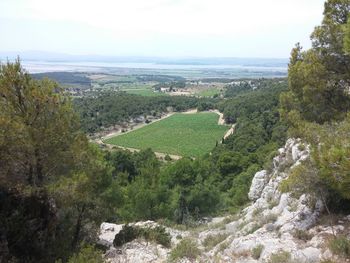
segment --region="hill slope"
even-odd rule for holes
[[[105,256],[108,262],[164,262],[175,255],[185,256],[180,262],[306,262],[320,262],[324,260],[334,260],[328,262],[346,262],[344,258],[334,255],[328,248],[328,242],[332,239],[333,233],[337,236],[350,234],[350,216],[343,218],[332,227],[328,224],[321,224],[318,219],[325,209],[320,199],[316,200],[311,206],[307,195],[303,195],[299,198],[293,198],[290,193],[281,193],[279,189],[280,183],[289,176],[290,169],[309,159],[309,149],[296,139],[289,139],[284,148],[279,149],[278,154],[274,159],[271,171],[262,170],[255,174],[250,190],[249,197],[253,202],[238,215],[220,218],[214,218],[210,223],[193,230],[180,230],[165,228],[171,237],[172,246],[173,250],[138,239],[117,248],[113,247],[114,236],[120,231],[123,225],[102,224],[101,229],[100,242],[110,247]],[[181,247],[181,243],[186,242],[191,239],[187,246],[193,246],[191,250],[174,253],[176,246]],[[154,228],[158,223],[149,221],[134,224],[143,227]]]

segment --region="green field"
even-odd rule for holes
[[[217,88],[208,88],[210,89],[206,89],[198,91],[196,94],[197,95],[201,97],[213,97],[214,95],[218,95],[220,94],[220,90]]]
[[[217,124],[219,116],[215,113],[181,114],[177,113],[165,119],[148,125],[144,127],[128,133],[124,134],[103,141],[108,144],[112,144],[120,146],[141,149],[150,148],[157,152],[186,156],[197,157],[209,152],[215,147],[216,141],[220,141],[224,134],[230,128],[227,126]]]

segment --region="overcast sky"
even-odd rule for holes
[[[0,51],[45,51],[72,54],[157,56],[262,57],[284,58],[289,57],[290,50],[296,42],[301,42],[307,49],[310,45],[309,37],[314,27],[321,22],[324,0],[0,0]]]

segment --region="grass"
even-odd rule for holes
[[[258,245],[252,249],[252,257],[257,260],[259,259],[264,248],[264,246],[260,244]]]
[[[228,236],[228,234],[218,234],[216,235],[209,235],[204,239],[203,244],[207,251],[211,250],[214,247],[218,244],[225,240]]]
[[[228,130],[228,126],[220,125],[217,124],[219,116],[215,113],[181,114],[177,113],[165,119],[148,125],[144,127],[125,134],[110,138],[104,141],[106,143],[126,147],[140,149],[152,148],[154,151],[158,152],[183,156],[197,157],[209,152],[215,147],[217,141],[220,141],[224,134]]]
[[[113,243],[115,246],[119,247],[135,239],[139,238],[143,238],[148,241],[152,241],[165,247],[170,248],[171,244],[171,239],[170,235],[166,231],[164,227],[158,226],[154,228],[142,228],[128,225],[124,225],[122,229],[115,237]]]
[[[296,230],[292,233],[293,237],[297,238],[301,240],[306,241],[311,240],[312,236],[312,235],[307,232],[308,231],[298,229]]]
[[[271,255],[269,260],[268,263],[290,263],[292,262],[291,255],[289,252],[285,251],[280,251],[276,253]]]
[[[194,260],[201,254],[201,252],[197,245],[195,241],[189,238],[185,238],[187,239],[183,239],[171,252],[171,253],[170,257],[171,261],[176,261],[182,258],[186,258],[193,261]]]
[[[333,239],[331,239],[329,243],[329,247],[332,252],[337,255],[342,256],[348,259],[350,258],[350,241],[347,237],[343,236],[338,236]]]
[[[204,89],[197,92],[196,95],[203,97],[213,97],[214,95],[218,95],[220,94],[220,90],[217,88],[207,88],[209,89]]]

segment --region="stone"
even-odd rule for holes
[[[268,181],[267,171],[265,170],[261,170],[263,171],[260,171],[255,174],[253,179],[252,182],[249,193],[248,194],[249,199],[255,201],[253,200],[257,200],[260,197],[263,190],[265,186]]]
[[[117,234],[121,231],[124,224],[118,224],[120,225],[109,223],[103,222],[100,227],[100,232],[99,239],[98,243],[106,247],[112,247],[115,236]]]

